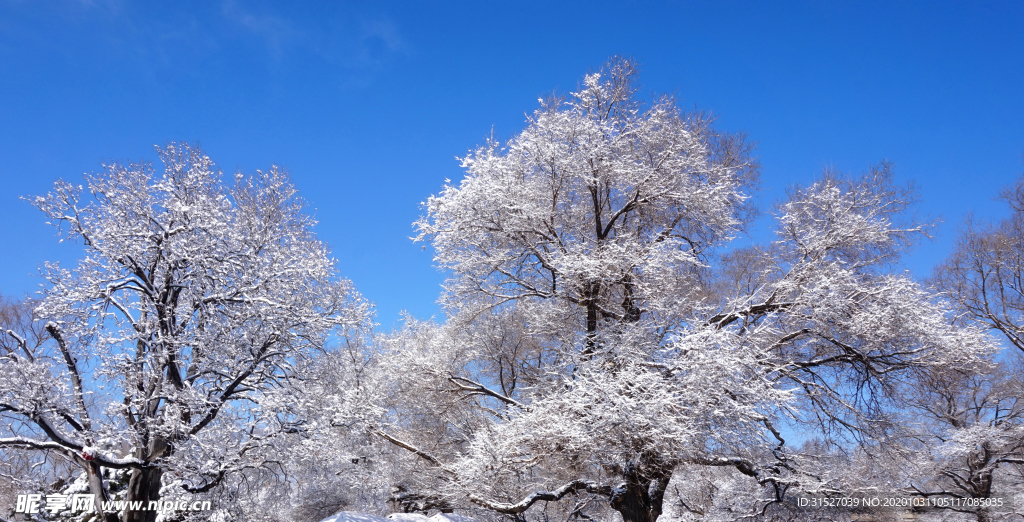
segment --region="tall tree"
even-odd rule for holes
[[[752,478],[781,498],[787,488],[815,481],[796,467],[778,426],[780,418],[815,423],[826,430],[855,434],[884,428],[883,406],[898,373],[913,367],[988,353],[993,346],[978,329],[951,326],[944,303],[904,276],[885,273],[922,227],[901,222],[900,213],[912,200],[912,193],[894,186],[886,164],[857,181],[828,174],[809,188],[794,190],[778,210],[778,240],[770,246],[722,254],[718,249],[740,231],[750,214],[748,199],[757,167],[743,138],[716,132],[706,117],[682,114],[669,97],[645,106],[635,100],[635,65],[615,59],[601,72],[586,76],[580,91],[565,99],[550,99],[529,119],[527,129],[503,146],[492,141],[463,160],[466,178],[428,200],[417,239],[432,241],[438,264],[451,272],[442,300],[452,314],[441,328],[418,325],[398,340],[390,372],[421,400],[411,403],[428,412],[427,394],[447,396],[433,443],[398,416],[380,417],[382,437],[410,450],[437,475],[436,490],[449,498],[461,494],[492,510],[518,516],[536,502],[558,500],[584,491],[605,497],[626,522],[654,522],[662,512],[665,492],[674,471],[684,465],[726,466]]]
[[[1024,453],[1021,399],[1022,384],[1019,370],[1024,352],[1024,237],[1024,181],[1024,176],[1000,195],[1009,208],[1011,215],[994,223],[979,222],[969,217],[964,224],[951,255],[936,269],[931,281],[957,305],[958,318],[961,323],[982,325],[1002,337],[1017,355],[1003,354],[986,369],[930,372],[918,381],[920,390],[915,395],[923,399],[911,402],[940,426],[930,434],[939,456],[926,466],[932,473],[931,480],[914,486],[923,494],[946,494],[986,500],[994,495],[1010,493],[1020,483],[1019,468],[1024,462]],[[976,515],[979,521],[990,520],[992,514],[980,509]]]
[[[747,192],[755,181],[757,168],[742,137],[718,133],[704,115],[681,113],[671,98],[663,97],[647,108],[635,99],[636,65],[628,60],[614,60],[601,72],[586,76],[582,89],[567,99],[549,98],[529,121],[528,128],[504,147],[492,141],[462,161],[468,175],[458,187],[450,186],[427,202],[427,215],[417,223],[421,239],[431,238],[439,265],[455,273],[446,286],[445,302],[453,312],[473,316],[478,310],[515,305],[534,334],[558,334],[564,363],[584,366],[600,352],[611,350],[606,334],[624,333],[628,326],[641,323],[663,331],[677,320],[681,305],[699,302],[706,286],[701,274],[709,255],[740,229],[748,215]],[[643,484],[667,481],[672,467],[645,456],[642,463],[621,471]],[[620,504],[626,518],[634,520],[634,496],[628,494]],[[643,501],[648,512],[658,511],[656,499]],[[573,347],[581,334],[583,347]]]
[[[104,468],[128,469],[131,473],[127,501],[158,500],[164,475],[172,472],[188,492],[206,492],[236,470],[259,465],[259,448],[288,426],[272,409],[261,407],[261,397],[269,390],[288,385],[295,362],[328,342],[331,337],[367,325],[370,309],[346,280],[340,279],[326,248],[312,233],[314,221],[303,213],[303,204],[284,172],[276,168],[250,176],[236,175],[232,185],[226,185],[210,159],[197,149],[179,144],[158,150],[164,167],[159,174],[148,164],[112,165],[86,179],[87,189],[59,180],[51,193],[32,201],[68,239],[81,241],[86,253],[73,271],[48,263],[43,274],[49,286],[34,313],[53,341],[39,345],[5,324],[6,333],[19,347],[0,353],[0,408],[4,413],[0,446],[59,452],[83,467],[98,503],[109,499],[100,474]],[[122,521],[154,521],[156,511],[126,510]]]

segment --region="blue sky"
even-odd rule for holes
[[[262,170],[275,163],[287,168],[319,220],[318,235],[331,245],[342,273],[378,306],[378,321],[388,330],[403,309],[423,318],[441,313],[434,303],[444,276],[432,266],[431,253],[408,240],[422,200],[462,174],[455,159],[481,143],[492,130],[504,140],[519,131],[543,94],[572,91],[583,76],[614,55],[627,55],[641,62],[643,94],[674,93],[683,107],[713,111],[722,130],[746,132],[757,143],[764,176],[758,199],[766,210],[792,184],[809,184],[826,166],[857,175],[886,158],[894,163],[898,180],[920,186],[919,214],[945,220],[904,265],[922,277],[947,254],[965,213],[996,219],[1004,212],[994,196],[1024,171],[1024,2],[529,2],[161,2],[0,0],[0,294],[21,296],[38,290],[37,266],[48,259],[72,263],[81,254],[78,246],[59,243],[41,215],[18,197],[44,194],[58,178],[77,181],[104,162],[156,161],[153,145],[182,141],[200,145],[226,172]]]

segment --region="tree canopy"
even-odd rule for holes
[[[587,520],[616,513],[626,522],[673,520],[828,520],[851,516],[842,510],[801,511],[794,495],[841,496],[873,491],[976,502],[956,512],[987,522],[996,514],[983,503],[1019,489],[1023,460],[1019,373],[999,342],[1021,347],[1021,188],[1005,192],[1013,217],[994,226],[969,225],[952,257],[925,283],[898,269],[899,259],[931,226],[907,216],[917,194],[894,181],[892,164],[882,162],[860,177],[826,171],[806,186],[794,186],[770,213],[775,235],[751,247],[737,244],[757,214],[758,161],[746,136],[718,131],[710,114],[683,112],[671,96],[639,101],[636,63],[616,57],[567,95],[542,99],[522,131],[503,143],[493,138],[460,160],[465,175],[427,200],[413,240],[431,245],[436,264],[448,274],[440,299],[447,315],[430,321],[410,317],[394,332],[372,332],[372,308],[339,273],[295,189],[281,168],[225,179],[200,149],[175,143],[159,149],[163,170],[147,164],[109,165],[79,186],[59,180],[51,193],[31,200],[66,239],[81,243],[85,253],[74,269],[44,265],[45,290],[37,301],[0,301],[0,455],[12,455],[0,474],[26,469],[31,451],[48,456],[46,476],[66,477],[46,489],[65,492],[87,488],[98,500],[151,501],[167,496],[222,499],[219,518],[314,521],[339,509],[418,512],[470,510],[482,518]],[[106,521],[156,521],[156,510],[128,509],[103,512]]]
[[[0,407],[5,419],[0,446],[53,450],[83,467],[98,502],[110,498],[100,472],[105,468],[131,470],[128,500],[158,500],[163,477],[170,473],[187,491],[202,492],[218,484],[228,472],[261,465],[258,449],[283,429],[284,420],[260,404],[262,395],[293,380],[295,362],[322,349],[332,336],[368,326],[370,308],[345,280],[339,278],[325,246],[312,234],[312,222],[283,171],[276,168],[250,176],[237,175],[229,188],[209,158],[196,148],[173,144],[159,150],[165,168],[159,173],[147,164],[110,165],[102,173],[88,176],[86,188],[59,181],[51,193],[32,201],[68,239],[82,242],[86,254],[74,270],[47,263],[44,273],[49,286],[33,311],[53,342],[29,342],[25,332],[5,331],[18,342],[1,353]],[[122,520],[154,520],[155,512],[127,511]]]

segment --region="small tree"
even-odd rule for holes
[[[250,176],[236,175],[233,186],[225,186],[209,158],[193,147],[172,145],[158,151],[165,167],[161,175],[145,164],[107,166],[102,174],[87,176],[88,200],[82,198],[82,189],[60,180],[51,194],[32,201],[67,238],[83,242],[86,254],[74,271],[47,264],[43,273],[49,285],[34,313],[53,341],[39,346],[4,324],[6,334],[19,345],[0,354],[0,410],[5,411],[0,446],[62,453],[84,469],[98,503],[109,499],[100,475],[104,467],[131,470],[128,501],[157,500],[165,476],[170,473],[188,492],[201,493],[215,487],[234,471],[261,465],[259,448],[287,427],[287,421],[261,405],[261,397],[274,388],[288,386],[294,363],[327,343],[331,337],[367,325],[370,309],[346,280],[339,279],[325,246],[312,235],[313,220],[303,213],[303,204],[284,173],[276,168]],[[155,520],[155,511],[126,510],[123,521]]]

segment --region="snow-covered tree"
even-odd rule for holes
[[[17,495],[29,492],[46,492],[51,490],[55,484],[60,484],[69,474],[69,461],[60,455],[28,451],[11,447],[0,447],[0,512],[0,519],[10,519],[14,517]],[[0,326],[22,333],[17,340],[0,330],[0,357],[15,351],[20,351],[22,342],[33,352],[46,342],[47,335],[43,326],[32,321],[33,302],[27,299],[19,300],[0,295]],[[26,434],[30,431],[18,425],[16,416],[0,409],[0,422],[13,422],[17,429],[21,429],[20,434]]]
[[[910,463],[918,474],[909,486],[915,494],[930,497],[950,497],[986,501],[1000,495],[1010,499],[1020,491],[1020,475],[1016,468],[1024,463],[1024,389],[1018,373],[1001,361],[986,368],[933,368],[916,380],[916,386],[908,402],[916,422],[907,422],[907,429],[913,443],[896,446],[910,450]],[[1011,499],[1006,505],[994,506],[1002,509],[971,509],[979,522],[995,520],[998,512],[1011,512],[1013,507]]]
[[[986,325],[999,333],[1024,354],[1024,176],[1012,188],[1003,191],[1002,197],[1009,205],[1012,215],[994,224],[988,224],[968,219],[951,256],[937,269],[933,279],[936,285],[948,294],[971,319]]]
[[[828,492],[830,487],[801,468],[783,439],[779,420],[817,425],[828,437],[886,430],[886,401],[904,371],[921,366],[972,361],[994,348],[979,329],[951,325],[946,304],[903,275],[886,272],[922,228],[899,220],[913,194],[894,186],[886,164],[855,181],[828,174],[806,189],[795,189],[777,211],[778,240],[769,246],[723,253],[721,248],[740,231],[750,215],[748,199],[756,167],[742,138],[716,132],[706,117],[682,114],[669,97],[645,106],[635,100],[634,64],[614,59],[603,71],[587,76],[580,90],[567,98],[546,100],[522,132],[503,146],[493,141],[462,160],[467,176],[428,200],[417,239],[432,242],[438,264],[451,273],[442,300],[451,314],[444,325],[415,324],[398,338],[384,367],[406,399],[372,420],[374,431],[425,463],[419,485],[449,500],[465,499],[503,514],[520,515],[535,503],[584,494],[603,496],[626,522],[653,522],[662,513],[667,484],[680,466],[730,467],[764,487],[764,502],[780,499],[789,487]]]
[[[949,258],[937,267],[932,282],[949,297],[956,306],[958,321],[963,324],[975,324],[997,333],[1009,343],[1013,353],[1004,353],[982,366],[928,369],[919,373],[908,391],[907,405],[914,422],[907,422],[899,434],[905,441],[892,440],[889,447],[913,454],[912,466],[920,472],[908,486],[917,494],[982,499],[1019,493],[1022,482],[1021,466],[1024,462],[1024,406],[1021,402],[1024,387],[1020,375],[1021,355],[1024,351],[1024,298],[1020,285],[1024,274],[1024,177],[1015,186],[1002,192],[1002,198],[1009,204],[1011,215],[991,225],[968,218]],[[992,520],[997,513],[980,510],[975,514],[979,521]]]
[[[342,348],[321,354],[295,368],[302,381],[274,396],[278,411],[286,412],[293,421],[289,433],[278,441],[274,449],[286,483],[268,494],[282,498],[275,508],[279,520],[315,522],[342,509],[383,515],[390,512],[391,486],[400,479],[402,470],[396,470],[397,455],[402,450],[374,436],[364,421],[381,414],[381,406],[368,400],[366,396],[382,397],[387,394],[377,370],[373,347],[362,343],[362,338],[349,338]]]
[[[708,117],[682,114],[671,98],[661,98],[648,108],[635,100],[635,64],[617,59],[602,72],[586,76],[582,90],[567,100],[551,98],[529,120],[527,129],[503,147],[494,140],[462,160],[467,176],[458,186],[450,185],[426,202],[427,214],[417,222],[418,240],[431,239],[439,266],[455,271],[442,298],[450,310],[462,313],[522,300],[545,301],[548,309],[531,311],[530,323],[545,330],[583,329],[587,336],[587,354],[597,349],[596,336],[606,322],[633,323],[642,317],[677,313],[680,303],[697,302],[705,286],[700,274],[709,254],[737,233],[751,213],[746,201],[758,170],[742,137],[715,132]]]
[[[262,403],[267,392],[289,386],[295,364],[333,339],[369,324],[370,307],[337,272],[325,246],[313,236],[313,222],[284,172],[276,168],[225,183],[209,158],[197,149],[179,144],[159,149],[164,168],[160,173],[147,164],[109,165],[102,173],[86,176],[86,188],[59,180],[51,193],[32,201],[68,239],[80,241],[86,252],[76,268],[68,270],[51,263],[42,271],[47,283],[34,315],[52,340],[41,345],[5,323],[4,335],[15,341],[0,352],[0,448],[18,448],[60,453],[84,469],[98,504],[109,498],[101,476],[105,467],[130,471],[127,501],[157,500],[162,484],[171,479],[193,494],[211,490],[236,471],[262,466],[261,451],[278,434],[289,430],[291,418]],[[127,510],[123,521],[154,520],[155,511]],[[106,521],[116,520],[115,513],[105,513]]]

